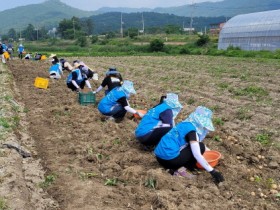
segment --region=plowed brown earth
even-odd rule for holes
[[[224,156],[217,167],[224,175],[226,181],[218,186],[213,183],[209,174],[201,170],[196,179],[192,180],[171,176],[159,166],[151,151],[146,151],[135,141],[134,132],[137,124],[128,113],[123,123],[103,122],[96,106],[79,106],[76,93],[67,89],[65,82],[66,74],[59,80],[50,80],[49,89],[38,89],[33,86],[36,76],[47,78],[50,64],[45,62],[11,60],[8,65],[11,70],[19,92],[16,99],[25,105],[27,111],[28,133],[35,140],[37,151],[36,157],[42,160],[43,166],[49,175],[53,175],[57,179],[45,189],[59,204],[61,209],[144,209],[280,209],[279,135],[280,125],[280,91],[279,87],[280,71],[279,61],[197,56],[189,56],[173,57],[108,57],[80,58],[99,73],[100,80],[92,82],[94,88],[99,86],[106,70],[110,66],[116,66],[125,79],[133,80],[137,94],[130,99],[131,107],[142,109],[151,107],[156,104],[162,94],[169,92],[177,92],[184,107],[176,122],[183,120],[199,105],[204,105],[214,110],[214,119],[216,130],[205,141],[208,147],[220,151]],[[103,93],[98,93],[97,102],[102,98]],[[71,61],[78,58],[67,58]]]

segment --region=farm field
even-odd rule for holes
[[[91,82],[94,89],[99,86],[108,67],[115,65],[124,78],[133,81],[137,94],[131,97],[130,104],[137,109],[147,109],[157,104],[161,95],[170,92],[178,93],[180,101],[184,107],[176,120],[178,122],[184,119],[199,105],[205,105],[214,111],[214,122],[216,130],[206,138],[205,143],[211,149],[220,151],[224,155],[217,168],[224,176],[226,181],[217,186],[213,182],[210,175],[204,171],[197,171],[197,178],[190,180],[169,175],[157,162],[151,151],[144,150],[135,139],[134,133],[137,123],[129,113],[121,123],[104,121],[95,106],[82,106],[78,104],[77,94],[69,90],[65,85],[66,71],[61,80],[50,80],[49,89],[38,89],[33,86],[35,77],[48,77],[49,62],[43,62],[12,60],[7,64],[14,82],[11,86],[16,101],[24,106],[25,114],[24,123],[19,123],[17,135],[20,143],[24,138],[20,131],[24,129],[35,145],[31,148],[25,145],[32,153],[32,158],[40,160],[46,178],[44,182],[38,179],[33,181],[54,200],[46,209],[84,210],[101,209],[144,209],[172,210],[195,209],[280,209],[280,158],[280,90],[279,86],[280,72],[280,64],[278,60],[197,56],[135,57],[98,57],[66,58],[71,62],[76,59],[81,60],[98,72],[100,80]],[[103,91],[96,95],[97,103],[103,96]]]

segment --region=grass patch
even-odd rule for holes
[[[220,126],[224,125],[224,121],[220,118],[214,118],[213,121],[214,125],[216,125]]]
[[[80,179],[82,179],[84,181],[93,177],[96,177],[98,175],[96,173],[90,172],[80,172],[79,175]]]
[[[252,115],[250,114],[250,110],[247,108],[241,107],[243,108],[238,109],[237,113],[236,114],[237,119],[242,120],[240,121],[247,120],[251,119]]]
[[[46,176],[44,181],[40,183],[39,182],[39,187],[43,188],[47,188],[48,187],[55,182],[55,181],[57,177],[57,175],[53,174]]]
[[[230,92],[234,94],[236,96],[247,96],[252,98],[257,97],[255,98],[260,99],[264,97],[269,95],[268,92],[264,88],[252,85],[244,88],[230,88],[229,91]]]
[[[114,178],[110,179],[106,179],[106,181],[104,185],[107,186],[117,186],[118,180],[117,178]]]
[[[270,134],[266,132],[262,132],[264,133],[257,134],[255,140],[259,142],[263,145],[267,145],[270,144],[271,140],[271,134]]]
[[[146,187],[150,188],[155,189],[156,187],[157,182],[156,179],[150,178],[146,180],[145,183],[145,187]]]
[[[0,198],[0,210],[8,210],[9,208],[5,199],[1,197]]]

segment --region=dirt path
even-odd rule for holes
[[[223,159],[217,168],[225,174],[226,182],[218,186],[214,185],[208,173],[201,171],[196,180],[186,180],[171,176],[160,167],[153,156],[152,152],[144,151],[134,138],[134,130],[138,124],[128,116],[123,123],[103,122],[95,106],[80,106],[77,102],[77,95],[66,88],[65,79],[55,81],[51,80],[48,90],[34,88],[33,83],[36,76],[47,77],[49,64],[30,61],[15,61],[8,64],[14,78],[18,92],[15,99],[24,105],[26,112],[26,128],[36,146],[36,157],[41,159],[46,175],[52,178],[52,182],[45,189],[59,204],[59,209],[203,209],[279,209],[280,178],[279,173],[279,135],[280,125],[279,89],[280,67],[278,63],[272,60],[264,61],[217,57],[193,56],[185,56],[171,57],[106,57],[80,58],[99,72],[101,78],[108,66],[116,66],[125,78],[133,80],[138,94],[130,100],[133,107],[140,108],[148,108],[156,104],[160,95],[173,91],[178,92],[184,108],[177,120],[182,120],[199,105],[203,104],[214,110],[216,131],[207,138],[206,143],[210,148],[218,150],[223,154]],[[256,137],[274,141],[266,145],[257,141]],[[101,99],[102,93],[97,95],[97,101]],[[98,87],[101,80],[92,85]]]
[[[39,187],[40,183],[44,181],[44,171],[41,165],[41,160],[32,156],[37,154],[33,138],[29,135],[27,130],[28,124],[24,110],[23,105],[15,100],[14,96],[18,94],[18,89],[14,84],[10,73],[5,65],[0,64],[1,82],[1,125],[0,127],[1,133],[0,164],[0,180],[1,184],[0,189],[0,194],[1,204],[0,209],[11,209],[15,210],[30,209],[57,209],[58,205],[50,196]],[[3,126],[4,119],[6,124]]]

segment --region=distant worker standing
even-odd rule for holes
[[[23,58],[24,46],[21,44],[20,44],[17,51],[18,51],[18,56],[21,60]]]

